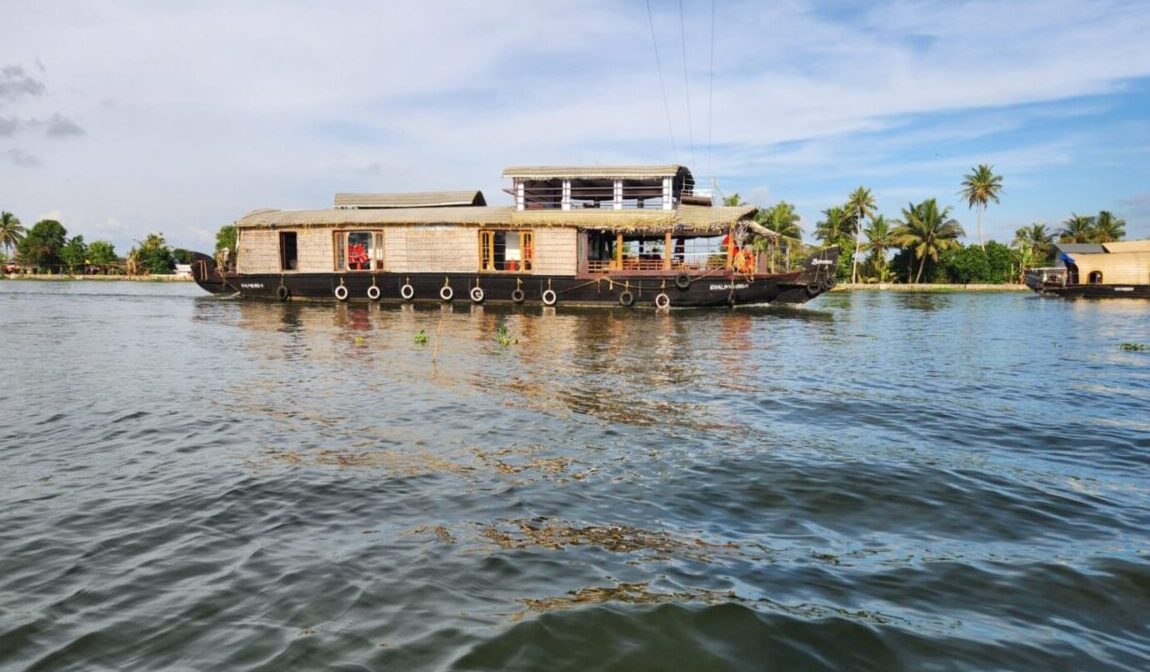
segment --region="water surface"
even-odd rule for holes
[[[252,303],[214,299],[185,284],[0,282],[0,668],[42,670],[261,669],[657,670],[862,669],[888,670],[1085,669],[1143,670],[1150,662],[1150,353],[1121,351],[1120,342],[1150,342],[1150,302],[1066,302],[1019,294],[833,293],[801,308],[677,311],[396,307]],[[494,336],[502,324],[518,342],[503,347]]]

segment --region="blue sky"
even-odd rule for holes
[[[1055,228],[1071,214],[1111,210],[1127,220],[1128,237],[1150,237],[1150,3],[1144,1],[856,2],[746,2],[682,0],[644,2],[331,2],[162,3],[126,0],[38,3],[0,2],[7,29],[0,50],[0,208],[16,213],[27,226],[44,217],[58,217],[72,233],[114,242],[121,254],[149,232],[162,231],[173,245],[210,249],[217,228],[258,207],[329,207],[335,191],[398,191],[481,188],[491,203],[507,203],[499,171],[513,164],[686,163],[701,183],[764,205],[784,199],[797,205],[809,237],[821,212],[861,184],[873,189],[882,213],[894,218],[910,202],[933,196],[951,207],[973,240],[976,217],[957,196],[963,174],[983,162],[1005,177],[1002,203],[990,207],[983,224],[986,237],[1009,241],[1017,227],[1040,221]]]

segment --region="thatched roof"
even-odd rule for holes
[[[560,179],[565,178],[588,179],[631,179],[673,177],[679,175],[681,171],[690,177],[690,170],[684,166],[672,164],[668,165],[628,165],[606,166],[519,166],[504,168],[503,177],[526,179]]]
[[[487,204],[481,191],[471,190],[463,191],[450,191],[388,194],[353,193],[336,193],[335,198],[335,208],[404,208],[482,206]]]
[[[1122,241],[1118,242],[1104,243],[1101,245],[1107,252],[1114,253],[1139,252],[1150,252],[1150,239],[1144,240]]]
[[[512,214],[512,222],[518,226],[573,226],[584,229],[599,229],[640,232],[687,231],[705,233],[716,233],[723,232],[740,219],[752,216],[756,208],[749,206],[713,208],[712,207],[684,205],[675,210],[645,209],[629,209],[619,210],[591,208],[566,211],[550,209],[517,211]]]
[[[492,225],[509,225],[513,207],[467,207],[381,208],[338,208],[315,210],[259,210],[249,213],[235,223],[238,228],[330,227],[355,226],[393,226],[417,224]]]
[[[353,226],[378,227],[413,225],[500,226],[531,227],[568,227],[654,233],[668,230],[695,233],[722,233],[739,220],[751,217],[756,209],[750,206],[712,208],[685,205],[675,210],[642,209],[530,210],[518,211],[513,207],[394,208],[390,209],[337,209],[287,211],[277,210],[259,210],[251,212],[235,223],[240,228],[347,227]]]

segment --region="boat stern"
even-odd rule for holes
[[[202,289],[216,295],[232,294],[236,291],[224,277],[213,257],[199,252],[192,252],[192,275],[194,280]]]

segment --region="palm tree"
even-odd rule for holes
[[[1083,216],[1072,213],[1070,218],[1063,221],[1063,228],[1058,231],[1059,242],[1064,243],[1089,243],[1093,242],[1095,233],[1094,229],[1095,217]]]
[[[850,234],[850,226],[853,220],[843,206],[833,206],[823,211],[824,219],[816,224],[816,237],[828,244],[842,244]]]
[[[1125,221],[1120,218],[1115,218],[1110,211],[1101,211],[1095,220],[1094,229],[1094,242],[1099,243],[1115,242],[1121,240],[1125,235]]]
[[[783,200],[774,206],[758,212],[755,217],[756,221],[784,237],[800,241],[802,237],[802,230],[800,226],[801,217],[795,210],[795,206]]]
[[[758,252],[768,251],[773,271],[774,266],[780,250],[789,269],[792,242],[801,243],[802,236],[801,217],[795,210],[794,205],[781,200],[777,205],[758,210],[755,215],[755,221],[778,234],[779,236],[761,237],[752,244]]]
[[[855,251],[852,263],[852,283],[857,282],[857,262],[861,244],[862,222],[863,218],[873,218],[876,205],[874,196],[869,188],[861,186],[850,193],[845,207],[854,220],[855,242]]]
[[[939,210],[935,199],[931,198],[917,205],[910,204],[902,210],[903,217],[893,234],[898,245],[913,249],[915,257],[921,260],[915,281],[916,285],[920,281],[927,257],[937,263],[939,252],[960,246],[957,237],[966,235],[958,221],[950,217],[950,207]]]
[[[985,164],[981,164],[964,177],[963,188],[959,194],[968,201],[968,207],[978,206],[978,237],[980,246],[985,247],[983,242],[981,224],[981,217],[989,201],[999,202],[999,194],[1002,188],[1002,177],[992,172],[992,166]]]
[[[885,274],[887,261],[886,256],[887,251],[897,246],[893,230],[884,216],[880,215],[871,220],[870,225],[863,231],[867,237],[867,242],[863,244],[863,249],[871,252],[871,264],[880,280]]]
[[[25,231],[18,218],[10,212],[5,211],[0,213],[0,244],[5,248],[6,256],[10,255],[11,249],[17,245],[23,240]]]
[[[1053,234],[1049,232],[1046,225],[1036,222],[1028,227],[1022,227],[1016,230],[1013,243],[1016,248],[1029,250],[1032,259],[1044,259],[1048,257],[1051,251],[1053,242]]]

